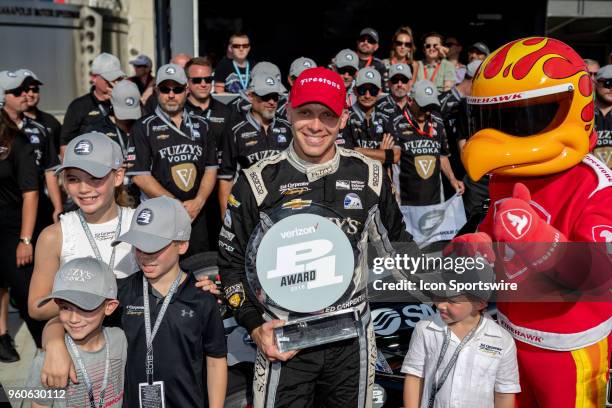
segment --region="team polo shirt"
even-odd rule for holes
[[[52,138],[44,125],[26,116],[22,116],[22,121],[20,125],[20,129],[28,138],[33,148],[37,166],[41,174],[60,164],[58,154],[59,153],[55,146]]]
[[[204,117],[190,114],[184,111],[180,129],[182,134],[174,129],[168,116],[159,109],[155,113],[139,120],[134,124],[131,134],[133,145],[128,150],[128,176],[145,175],[150,174],[168,191],[181,201],[193,199],[197,194],[203,174],[206,170],[218,168],[215,139],[209,136],[208,123]]]
[[[359,147],[363,148],[378,149],[385,133],[389,133],[393,135],[392,118],[375,108],[373,110],[369,119],[366,119],[366,116],[357,103],[351,107],[347,124],[340,135],[336,138],[336,144],[346,148],[354,148]]]
[[[292,139],[291,126],[289,122],[278,117],[273,119],[266,131],[253,116],[249,111],[244,119],[234,126],[228,136],[224,141],[222,152],[222,161],[220,170],[218,176],[221,179],[232,180],[240,168],[247,168],[258,161],[276,154],[288,147]]]
[[[376,109],[381,112],[392,118],[396,116],[401,114],[401,109],[399,105],[398,105],[390,94],[389,94],[377,100]]]
[[[67,145],[71,140],[84,133],[86,128],[94,121],[99,120],[100,116],[107,116],[111,111],[112,107],[110,101],[100,101],[94,96],[93,91],[72,101],[68,107],[64,118],[60,140],[60,145]]]
[[[595,129],[597,133],[597,142],[596,146],[593,150],[593,154],[610,168],[612,168],[612,111],[610,111],[604,116],[599,108],[595,107]]]
[[[206,357],[224,358],[227,353],[223,324],[215,297],[209,293],[205,293],[195,286],[196,279],[189,273],[172,298],[153,341],[154,381],[164,381],[167,407],[208,407],[206,380]],[[147,381],[145,368],[146,356],[146,338],[145,334],[142,271],[139,271],[128,277],[118,281],[118,298],[120,302],[119,313],[121,317],[121,325],[128,341],[128,351],[125,374],[124,407],[139,407],[138,384]],[[163,304],[164,298],[149,285],[149,299],[152,327]]]
[[[419,133],[407,119],[406,114],[415,126],[418,126],[409,109],[404,109],[403,114],[395,117],[393,123],[395,131],[397,145],[401,148],[401,156],[399,164],[394,165],[393,177],[395,186],[399,192],[401,205],[427,205],[436,204],[441,201],[440,156],[449,156],[449,150],[443,122],[438,114],[432,113],[424,128],[424,135]]]
[[[435,398],[434,408],[450,407],[463,408],[471,408],[475,407],[494,408],[494,393],[516,393],[521,392],[516,354],[516,347],[513,339],[509,333],[487,316],[481,316],[482,322],[475,332],[473,337],[465,345],[458,355],[457,360]],[[452,332],[449,344],[440,366],[436,372],[436,365],[446,334],[447,326],[437,314],[417,322],[411,338],[409,348],[400,371],[423,379],[421,406],[427,406],[433,382],[438,379],[444,369],[449,363],[461,340]]]
[[[60,139],[62,126],[60,122],[52,115],[46,112],[40,110],[36,107],[34,107],[33,111],[29,111],[28,114],[33,114],[34,118],[33,119],[43,125],[46,129],[51,138],[56,149],[59,149],[60,143]]]
[[[231,117],[231,109],[224,104],[211,97],[208,107],[204,110],[194,105],[188,100],[187,101],[185,107],[189,114],[204,117],[208,122],[210,134],[214,139],[217,149],[217,157],[219,164],[221,160],[221,150],[222,142],[230,125]]]

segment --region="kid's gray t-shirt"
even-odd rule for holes
[[[107,333],[110,346],[110,362],[108,380],[103,407],[108,408],[115,408],[122,407],[125,363],[127,356],[127,341],[123,330],[115,327],[103,328]],[[82,374],[70,347],[67,345],[75,366],[79,383],[75,384],[70,381],[65,390],[65,399],[35,399],[34,401],[43,406],[58,408],[81,408],[90,406],[87,387]],[[79,352],[83,360],[87,372],[93,385],[95,405],[98,406],[100,393],[103,382],[106,358],[106,346],[95,352],[88,352],[79,348]],[[33,364],[27,386],[36,389],[42,389],[40,375],[44,360],[44,353],[39,353],[34,359]]]

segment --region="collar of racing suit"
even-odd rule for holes
[[[309,162],[300,158],[294,149],[294,142],[292,141],[288,149],[288,161],[293,167],[307,176],[309,182],[313,182],[323,177],[336,172],[338,170],[340,161],[340,154],[337,146],[335,146],[335,153],[332,159],[324,163],[317,164]]]

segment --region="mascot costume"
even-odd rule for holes
[[[532,288],[574,291],[602,290],[609,299],[612,279],[612,171],[588,152],[595,142],[592,84],[582,59],[573,49],[558,40],[540,37],[522,39],[509,43],[495,51],[483,62],[474,78],[471,96],[468,101],[472,137],[468,141],[461,157],[470,178],[477,180],[487,173],[491,174],[490,188],[491,208],[476,232],[455,238],[452,242],[466,244],[473,252],[487,253],[494,246],[498,247],[496,267],[499,278]],[[612,317],[612,303],[603,301],[578,301],[546,302],[542,301],[498,302],[498,320],[516,339],[522,393],[517,396],[518,407],[604,407],[610,360]],[[582,243],[579,251],[573,248],[574,243]]]

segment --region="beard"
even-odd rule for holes
[[[162,110],[169,114],[172,114],[183,110],[184,104],[185,103],[180,103],[175,101],[173,102],[160,103]]]
[[[275,118],[276,112],[277,111],[273,110],[264,109],[261,113],[261,115],[264,119],[269,120],[271,120]]]
[[[393,88],[391,92],[394,98],[395,97],[397,99],[402,99],[406,97],[408,93],[407,90],[402,89],[398,90],[393,90]]]

